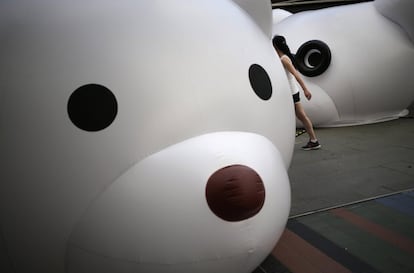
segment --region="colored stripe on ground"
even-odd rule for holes
[[[289,229],[317,248],[321,251],[347,268],[352,272],[359,273],[376,273],[380,272],[368,264],[362,261],[347,251],[342,247],[340,247],[317,232],[309,228],[305,225],[295,220],[289,220],[287,225],[288,229]]]
[[[293,273],[287,269],[283,264],[272,255],[268,255],[268,256],[255,271],[251,272],[254,273]]]
[[[409,239],[405,237],[395,233],[392,231],[374,223],[367,220],[355,214],[344,208],[340,208],[330,211],[335,215],[336,215],[358,227],[376,236],[382,240],[387,242],[403,250],[408,252],[414,256],[414,242]]]
[[[289,220],[286,229],[272,253],[268,258],[255,273],[329,273],[333,272],[374,273],[414,273],[414,191],[408,191],[356,204],[298,217]],[[277,266],[273,266],[269,261],[276,261]],[[268,267],[264,268],[265,263]]]
[[[387,206],[391,207],[401,212],[411,216],[414,217],[414,198],[406,194],[398,194],[398,195],[381,198],[380,198],[376,200],[375,201]]]
[[[329,212],[325,212],[298,219],[301,223],[308,227],[321,236],[335,244],[338,247],[344,249],[356,259],[369,266],[376,271],[383,272],[414,273],[414,263],[413,256],[406,252],[388,243],[378,239],[378,237],[360,228]],[[369,270],[360,270],[356,272],[366,272]],[[347,265],[344,265],[355,272],[355,271]]]
[[[402,194],[410,196],[414,198],[414,191],[406,191],[408,192],[403,192]]]
[[[376,223],[381,226],[391,230],[394,232],[406,237],[413,241],[414,241],[414,217],[410,217],[394,209],[377,202],[365,202],[360,204],[359,204],[348,207],[347,209],[360,216],[372,222]]]
[[[272,252],[273,255],[289,269],[293,273],[322,273],[326,272],[345,273],[351,273],[353,272],[344,267],[316,248],[288,229],[285,229],[284,233],[276,246]]]

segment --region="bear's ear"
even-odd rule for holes
[[[414,43],[414,17],[412,16],[412,12],[414,8],[414,1],[410,1],[406,0],[407,1],[383,0],[375,0],[374,5],[379,12],[384,16],[398,25],[408,34],[412,42]]]
[[[231,0],[240,6],[244,10],[248,13],[257,24],[268,37],[271,38],[272,32],[272,8],[270,0]]]

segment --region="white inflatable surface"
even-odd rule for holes
[[[291,15],[292,15],[292,13],[283,9],[277,8],[279,9],[273,9],[272,12],[272,35],[273,33],[273,25],[274,25],[280,22],[285,19]]]
[[[378,0],[371,2],[353,4],[297,13],[273,24],[273,35],[277,34],[285,36],[291,51],[295,54],[304,43],[313,40],[323,41],[329,48],[332,56],[330,65],[324,73],[314,77],[303,76],[313,94],[312,100],[308,102],[302,93],[301,99],[306,111],[312,120],[315,126],[340,126],[372,123],[397,118],[406,113],[406,109],[414,99],[414,81],[413,77],[414,63],[414,49],[413,38],[414,20],[412,14],[414,7],[414,2],[409,0],[394,1],[388,0]]]
[[[294,114],[292,100],[285,75],[270,42],[271,8],[269,1],[200,0],[196,1],[120,0],[61,1],[45,0],[3,0],[0,7],[0,273],[63,273],[94,272],[105,273],[136,272],[247,273],[253,271],[269,254],[284,229],[290,209],[290,190],[287,172],[292,156],[294,141]],[[229,178],[219,176],[229,170]]]

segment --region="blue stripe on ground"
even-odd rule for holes
[[[410,191],[406,192],[402,193],[402,194],[410,196],[414,198],[414,191]]]
[[[287,228],[324,253],[328,256],[353,272],[358,273],[381,273],[372,267],[368,264],[362,261],[341,247],[338,246],[318,233],[314,231],[305,225],[293,219],[290,219],[287,224]]]
[[[375,201],[380,203],[388,207],[392,208],[396,210],[412,217],[414,217],[414,198],[410,197],[405,194],[398,194],[396,195],[380,198],[376,200]]]
[[[290,271],[274,257],[272,256],[274,255],[269,255],[255,271],[251,273],[291,273],[291,271]]]

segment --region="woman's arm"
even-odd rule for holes
[[[287,57],[288,58],[281,58],[282,63],[287,70],[292,74],[300,85],[304,92],[305,96],[308,100],[310,100],[312,96],[311,92],[309,91],[303,80],[300,76],[300,75],[296,69],[293,65],[292,61]]]

